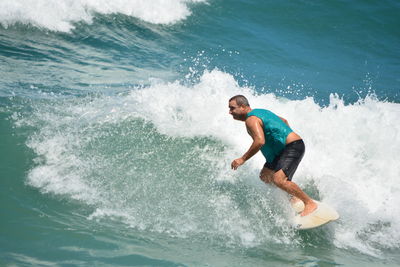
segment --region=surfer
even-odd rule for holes
[[[247,152],[241,157],[234,160],[231,164],[231,168],[235,170],[253,156],[260,150],[266,159],[266,162],[260,173],[260,179],[266,183],[272,183],[293,196],[293,201],[303,201],[305,206],[300,216],[305,216],[316,210],[317,205],[306,193],[302,191],[298,185],[291,181],[295,171],[304,154],[305,148],[304,143],[300,136],[291,130],[288,124],[287,120],[274,114],[271,111],[263,109],[252,109],[246,97],[242,95],[236,95],[229,100],[229,112],[235,120],[245,121],[247,131],[252,138],[253,142]]]

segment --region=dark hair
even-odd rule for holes
[[[250,106],[248,101],[246,97],[242,95],[237,95],[230,98],[229,102],[232,102],[230,101],[235,100],[238,106],[244,105],[246,106]]]

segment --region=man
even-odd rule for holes
[[[231,167],[235,170],[243,164],[260,150],[266,159],[266,163],[260,173],[260,179],[267,183],[273,182],[277,186],[285,191],[294,197],[294,201],[302,200],[305,206],[300,216],[306,216],[316,210],[317,205],[307,194],[302,191],[298,185],[291,181],[294,173],[304,154],[305,149],[304,144],[300,136],[293,132],[286,120],[265,109],[251,109],[248,100],[243,95],[236,95],[229,100],[229,112],[235,120],[245,121],[247,131],[253,140],[252,144],[246,153],[240,158],[233,160]]]

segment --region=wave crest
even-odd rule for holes
[[[74,28],[74,22],[83,21],[87,23],[91,23],[95,13],[106,14],[104,15],[118,13],[138,18],[149,23],[162,24],[172,24],[182,20],[191,15],[188,4],[195,2],[202,2],[202,0],[154,0],[150,1],[136,0],[119,0],[113,1],[99,0],[95,1],[91,0],[79,0],[75,1],[67,0],[60,1],[42,0],[37,1],[29,0],[8,0],[0,2],[0,24],[6,28],[16,23],[28,24],[47,29],[57,31],[67,32]]]

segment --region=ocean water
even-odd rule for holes
[[[400,93],[400,4],[396,1],[249,1],[196,0],[113,1],[65,0],[55,1],[0,0],[0,13],[0,266],[400,266],[400,155]],[[289,120],[290,125],[304,138],[307,152],[293,179],[309,194],[333,206],[341,215],[340,220],[314,230],[298,231],[291,226],[293,213],[288,206],[286,194],[274,187],[263,184],[257,177],[264,158],[258,154],[236,171],[230,170],[230,162],[244,153],[251,142],[243,123],[233,120],[228,113],[228,98],[239,93],[248,96],[252,107],[267,108]]]

